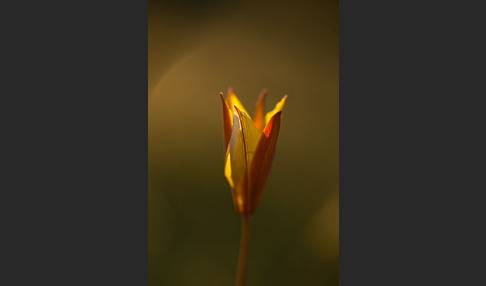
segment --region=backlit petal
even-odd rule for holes
[[[250,204],[250,214],[256,210],[259,201],[263,192],[264,186],[269,175],[273,160],[277,141],[279,133],[282,111],[278,111],[275,115],[271,117],[267,125],[255,151],[254,158],[251,165],[250,172],[250,188],[252,191],[252,198]]]
[[[246,156],[248,167],[250,166],[254,156],[254,153],[256,149],[260,139],[263,133],[257,129],[254,124],[251,118],[245,113],[237,107],[236,108],[241,126],[241,130],[243,134],[244,144]]]
[[[223,111],[223,130],[224,148],[225,153],[226,151],[231,137],[232,125],[232,113],[230,113],[230,110],[224,98],[222,93],[220,93],[221,101],[222,99]]]
[[[265,121],[264,102],[265,97],[267,93],[267,92],[266,88],[260,93],[255,110],[254,119],[254,123],[257,128],[259,131],[263,132],[266,123]]]
[[[232,189],[233,187],[234,189],[234,184],[232,179],[231,164],[231,158],[230,154],[227,154],[226,158],[224,174],[228,181]]]
[[[246,161],[246,155],[243,137],[240,120],[237,112],[235,111],[233,118],[233,127],[230,140],[228,146],[227,155],[227,163],[229,160],[229,168],[226,164],[225,170],[225,174],[231,177],[227,179],[233,187],[242,183],[243,180],[246,175],[247,166]]]
[[[250,167],[254,156],[255,150],[262,135],[262,133],[255,127],[251,118],[236,106],[233,123],[233,129],[228,147],[226,167],[225,168],[225,174],[229,182],[233,189],[233,194],[237,211],[241,213],[246,213],[249,209],[248,204],[251,200],[251,195],[248,190],[249,172],[249,165]]]
[[[242,111],[249,116],[249,114],[243,106],[233,91],[231,87],[229,88],[228,89],[228,95],[226,99],[229,107],[230,108],[232,113],[235,112],[234,105],[235,105]]]
[[[266,114],[266,124],[268,124],[272,116],[276,114],[278,112],[282,110],[283,110],[284,105],[287,98],[287,95],[285,95],[276,105],[274,109]]]
[[[247,172],[246,155],[243,140],[243,134],[241,130],[241,124],[236,110],[233,119],[233,127],[231,136],[226,155],[225,175],[232,189],[232,193],[235,207],[238,213],[243,213],[244,211],[243,199],[246,197],[247,181]]]

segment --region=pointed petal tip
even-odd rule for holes
[[[220,94],[219,93],[222,103],[223,101],[223,105],[224,103],[228,109],[229,108],[228,104],[225,98],[224,97],[223,93],[221,91]]]
[[[263,104],[263,100],[264,101],[266,96],[268,92],[268,90],[267,89],[263,89],[260,93],[257,101],[257,105],[259,103]]]
[[[265,124],[265,111],[264,113],[265,98],[268,92],[266,88],[265,88],[260,92],[255,109],[254,116],[254,123],[258,130],[263,131]]]
[[[269,120],[263,132],[263,133],[267,138],[269,137],[275,123],[277,123],[279,127],[282,116],[283,111],[281,110],[272,115],[272,116]]]

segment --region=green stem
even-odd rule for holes
[[[242,219],[241,237],[240,246],[240,250],[239,255],[237,272],[236,281],[236,286],[244,286],[246,281],[247,265],[248,258],[249,236],[249,215],[242,214]]]

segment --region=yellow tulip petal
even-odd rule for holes
[[[241,130],[241,125],[239,117],[236,111],[233,117],[233,127],[230,140],[228,146],[227,155],[227,159],[230,163],[229,165],[229,169],[226,173],[230,175],[233,186],[241,184],[245,175],[247,167],[246,160],[246,155],[243,137],[243,134]]]
[[[230,141],[228,146],[225,173],[226,177],[232,188],[234,204],[237,212],[244,213],[244,201],[246,201],[247,191],[248,172],[247,171],[247,159],[245,149],[244,137],[241,127],[241,122],[238,113],[235,111],[233,118],[233,128]]]
[[[248,115],[249,114],[244,107],[237,97],[234,93],[231,87],[228,90],[228,96],[226,99],[227,102],[229,107],[230,107],[232,113],[235,112],[234,105],[235,105],[242,111],[246,114]]]
[[[251,199],[251,195],[248,190],[249,172],[249,168],[253,159],[255,151],[262,134],[254,125],[252,119],[235,105],[235,113],[233,119],[233,129],[228,147],[225,174],[229,182],[233,189],[233,194],[237,211],[241,213],[246,213],[248,210],[248,203]]]
[[[257,128],[259,131],[263,132],[266,123],[265,121],[264,102],[265,97],[267,93],[267,92],[266,88],[260,93],[255,110],[254,119],[254,123]]]
[[[267,125],[271,118],[278,112],[282,110],[283,110],[284,105],[287,98],[287,95],[285,95],[276,105],[274,109],[266,114],[266,125]]]
[[[240,121],[241,125],[241,129],[243,136],[247,163],[249,168],[253,159],[255,150],[256,150],[257,146],[262,135],[262,132],[257,129],[252,120],[249,116],[237,107],[236,107]]]

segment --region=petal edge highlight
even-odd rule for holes
[[[231,137],[232,125],[232,117],[230,113],[230,110],[226,101],[223,96],[223,93],[220,93],[220,97],[222,101],[223,109],[223,124],[224,152],[226,152]]]

